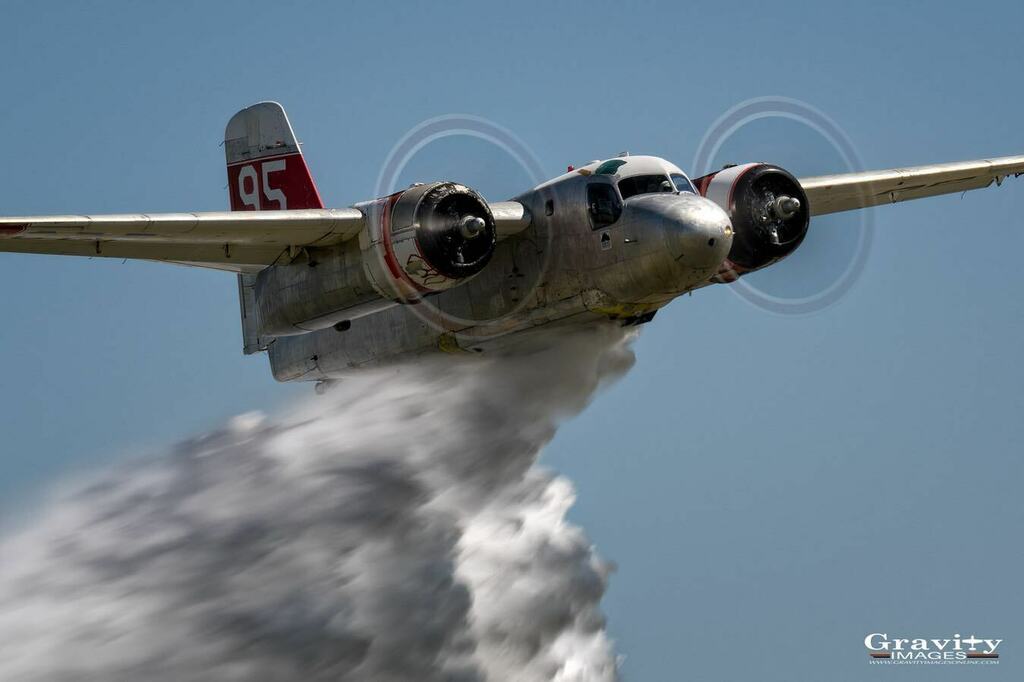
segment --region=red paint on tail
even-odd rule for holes
[[[322,209],[324,205],[309,170],[301,153],[292,153],[287,155],[266,157],[256,160],[239,162],[227,166],[231,211],[306,209]]]
[[[255,104],[236,113],[227,124],[224,141],[230,205],[232,211],[323,209],[323,203],[286,113],[280,104],[268,101]]]

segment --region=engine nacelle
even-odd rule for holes
[[[367,229],[359,236],[366,276],[382,297],[404,303],[416,303],[425,295],[448,289],[479,273],[486,265],[494,253],[497,237],[494,218],[486,201],[468,186],[450,182],[437,182],[417,185],[358,207],[367,215]]]
[[[259,273],[253,287],[260,335],[266,337],[288,336],[335,327],[341,332],[349,328],[351,321],[394,305],[419,303],[424,296],[453,287],[480,272],[492,257],[496,243],[496,224],[488,205],[475,191],[463,185],[445,182],[421,185],[357,206],[367,218],[358,240],[324,248],[311,247],[290,264],[267,268]]]
[[[720,206],[729,214],[734,232],[733,241],[728,257],[712,280],[722,282],[734,281],[741,275],[771,265],[792,253],[802,242],[808,230],[810,214],[806,194],[795,177],[780,167],[760,162],[729,167],[697,179],[694,183],[700,193]]]

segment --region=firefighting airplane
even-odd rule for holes
[[[801,245],[813,216],[986,187],[1024,173],[1024,156],[797,179],[783,168],[762,162],[737,165],[691,180],[678,166],[655,156],[623,156],[591,163],[569,171],[508,201],[489,203],[471,188],[456,182],[428,182],[345,209],[325,209],[283,107],[265,101],[239,111],[226,126],[225,143],[231,212],[0,218],[0,251],[155,260],[237,272],[245,354],[267,351],[274,377],[280,381],[318,381],[321,388],[350,369],[431,351],[483,352],[507,346],[522,332],[543,326],[613,319],[625,325],[645,323],[674,298],[710,284],[724,283],[779,262]]]

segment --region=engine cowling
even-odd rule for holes
[[[359,237],[366,274],[381,296],[404,303],[416,303],[425,295],[448,289],[479,273],[488,263],[494,252],[497,236],[494,218],[486,201],[475,190],[451,181],[417,185],[361,206],[367,216],[367,230]]]
[[[729,167],[697,179],[695,183],[700,193],[720,206],[729,214],[734,232],[732,245],[728,256],[713,279],[722,282],[729,282],[748,272],[763,268],[786,257],[798,248],[807,234],[810,215],[806,194],[797,179],[781,167],[759,162]]]

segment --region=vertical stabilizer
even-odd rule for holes
[[[225,150],[231,211],[307,209],[323,209],[323,203],[283,107],[275,102],[261,102],[241,110],[230,119],[225,131]]]
[[[261,102],[241,110],[231,118],[226,128],[224,141],[227,169],[230,206],[232,211],[307,209],[323,209],[323,203],[283,107],[275,102]],[[252,354],[265,350],[273,338],[260,337],[255,296],[256,274],[239,274],[238,283],[244,354]]]

